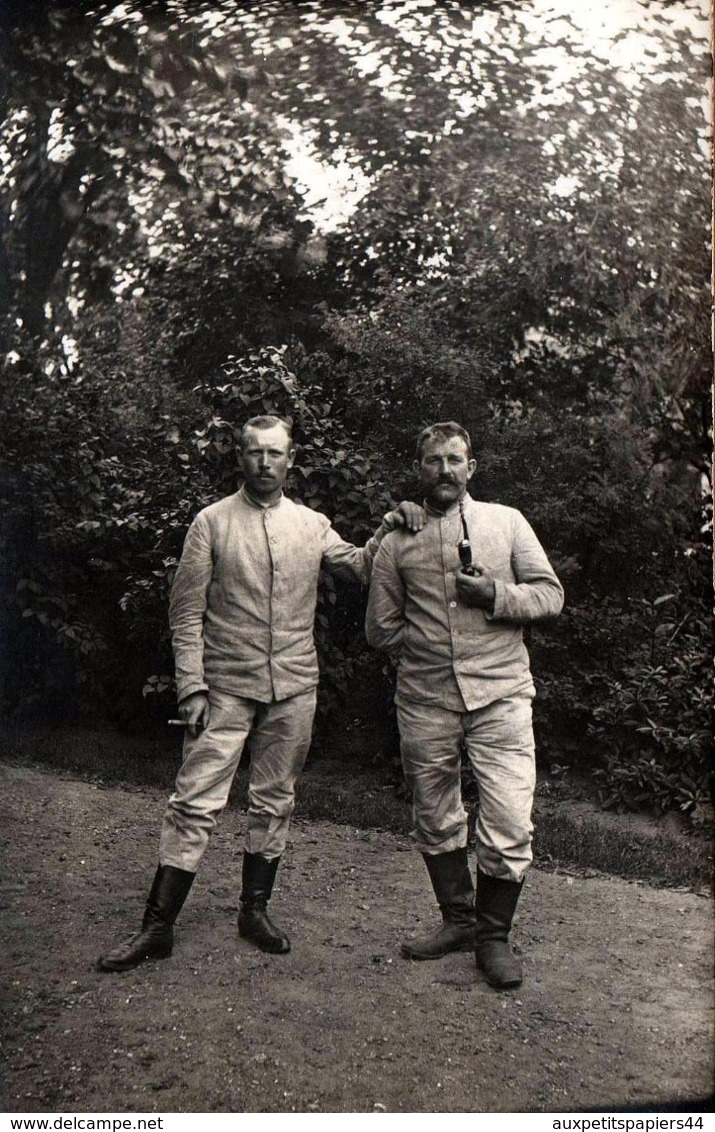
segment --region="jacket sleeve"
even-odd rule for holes
[[[390,539],[380,546],[374,561],[367,610],[365,630],[368,643],[377,650],[387,652],[392,658],[397,658],[401,652],[405,622],[405,586],[396,561],[394,539]]]
[[[370,580],[373,562],[378,549],[386,532],[384,527],[379,528],[364,547],[359,548],[347,542],[328,524],[323,535],[322,563],[333,573],[356,580],[367,586]]]
[[[180,562],[172,585],[169,607],[169,618],[175,662],[177,697],[180,702],[194,692],[209,690],[204,678],[204,645],[203,630],[209,590],[213,572],[213,561],[209,523],[201,513],[194,521],[187,534]]]
[[[526,625],[558,615],[562,608],[564,600],[563,589],[550,564],[545,552],[528,522],[518,511],[513,511],[511,566],[516,579],[514,583],[495,578],[495,597],[493,613],[486,615],[489,620],[499,620]]]

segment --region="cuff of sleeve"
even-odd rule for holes
[[[188,683],[177,688],[177,701],[179,704],[189,697],[189,696],[198,692],[208,693],[209,689],[205,683]]]
[[[371,537],[366,546],[366,548],[374,558],[381,543],[385,536],[389,532],[387,528],[383,526],[380,526]]]
[[[488,621],[502,619],[505,617],[506,609],[506,592],[505,583],[500,579],[494,579],[494,585],[495,591],[493,609],[490,613],[485,611],[485,617]]]

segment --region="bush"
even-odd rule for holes
[[[710,659],[708,621],[691,608],[677,621],[677,595],[666,595],[652,602],[638,600],[639,614],[647,620],[651,636],[637,645],[618,677],[605,671],[594,684],[602,699],[593,706],[588,731],[602,753],[603,764],[595,773],[604,806],[620,809],[648,809],[661,813],[675,807],[690,815],[709,798],[713,747],[710,720],[711,700],[709,683]]]

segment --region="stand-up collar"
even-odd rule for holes
[[[472,499],[466,491],[461,499],[453,504],[446,510],[441,510],[434,507],[426,500],[422,501],[425,510],[429,515],[440,518],[451,517],[459,512],[460,503],[464,505]]]
[[[244,483],[238,492],[240,498],[254,508],[261,510],[268,510],[278,506],[284,497],[282,492],[278,499],[270,503],[264,503],[256,499],[249,493]]]

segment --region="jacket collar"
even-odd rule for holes
[[[474,502],[468,492],[465,493],[461,500],[454,503],[445,511],[439,510],[431,506],[427,500],[422,501],[424,508],[428,515],[439,518],[451,517],[459,513],[460,503],[464,506],[468,506]]]
[[[247,490],[244,483],[237,493],[238,497],[252,507],[259,510],[264,511],[272,509],[280,505],[284,498],[283,492],[278,499],[271,503],[264,503],[254,498]]]

